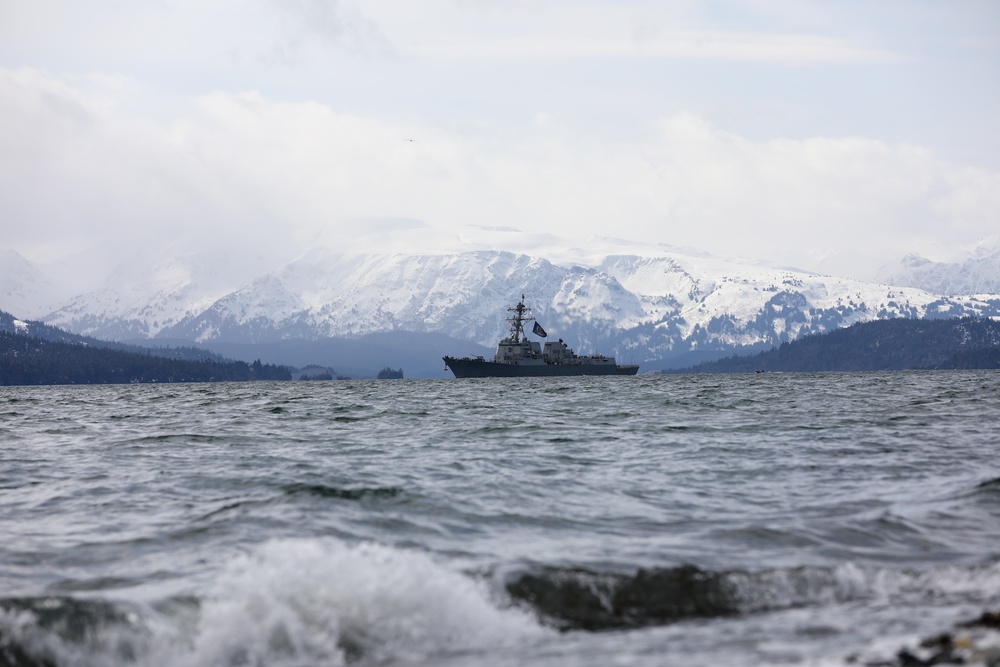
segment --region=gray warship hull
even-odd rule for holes
[[[613,375],[629,376],[637,374],[639,365],[590,364],[586,363],[551,364],[533,364],[527,365],[468,358],[455,358],[447,356],[443,358],[446,365],[452,372],[456,378],[524,377],[600,376]]]
[[[638,374],[638,365],[617,365],[614,358],[598,354],[592,355],[577,355],[561,338],[556,342],[545,342],[544,347],[538,342],[528,340],[524,326],[526,322],[535,321],[521,294],[521,301],[515,306],[507,309],[512,314],[506,319],[511,326],[509,335],[499,342],[493,359],[488,360],[481,356],[459,358],[447,356],[442,358],[456,378],[593,376],[617,375],[626,376]],[[549,336],[536,320],[531,333],[543,339]]]

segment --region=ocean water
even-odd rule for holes
[[[417,380],[0,388],[0,665],[302,666],[349,665],[846,665],[890,660],[900,648],[1000,605],[1000,372],[915,372],[497,380]]]

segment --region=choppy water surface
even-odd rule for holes
[[[992,372],[452,380],[0,388],[0,665],[662,665],[842,664],[892,655],[902,644],[1000,606],[1000,374]]]

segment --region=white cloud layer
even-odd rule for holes
[[[109,264],[142,248],[207,248],[290,257],[315,242],[351,245],[374,219],[422,221],[419,234],[388,226],[374,231],[382,246],[425,244],[429,252],[470,235],[470,226],[518,228],[503,243],[524,251],[562,237],[586,254],[589,238],[609,236],[783,262],[808,269],[865,277],[906,252],[919,252],[939,260],[996,232],[1000,218],[1000,165],[990,148],[1000,148],[990,111],[1000,112],[1000,95],[975,74],[997,74],[1000,12],[985,3],[958,2],[949,13],[920,2],[910,14],[893,2],[873,2],[863,20],[825,3],[736,1],[725,14],[707,15],[701,3],[605,2],[561,3],[411,2],[168,2],[146,4],[36,2],[0,4],[0,164],[0,244],[41,262],[81,252]],[[937,33],[915,38],[913,26]]]

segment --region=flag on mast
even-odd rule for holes
[[[537,321],[533,325],[533,333],[538,336],[543,338],[547,337],[547,334]]]

